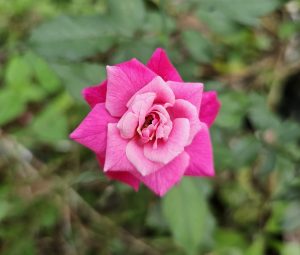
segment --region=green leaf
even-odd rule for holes
[[[222,103],[221,111],[220,112],[217,119],[216,118],[216,123],[221,127],[226,128],[232,130],[237,130],[242,125],[243,121],[244,118],[248,109],[249,101],[248,103],[248,98],[246,94],[238,92],[230,92],[232,93],[220,94],[219,93],[219,98]]]
[[[278,33],[280,38],[284,40],[289,40],[293,35],[299,31],[300,23],[298,22],[295,23],[294,19],[293,21],[288,21],[282,22],[279,27],[279,29]]]
[[[237,167],[246,166],[253,162],[256,159],[260,152],[261,147],[261,143],[253,136],[247,136],[242,138],[241,138],[235,142],[232,146],[232,151],[233,155],[232,156],[234,159],[234,163]]]
[[[158,231],[165,231],[167,228],[168,227],[166,222],[165,217],[163,217],[161,206],[161,204],[159,203],[153,203],[155,204],[151,204],[148,210],[146,221],[147,226]]]
[[[215,249],[221,253],[219,254],[240,254],[240,251],[244,250],[246,247],[246,242],[244,236],[232,229],[220,228],[216,231],[215,236],[215,245],[216,243]]]
[[[178,186],[173,188],[163,199],[163,212],[171,230],[175,240],[189,254],[196,254],[200,244],[210,236],[213,224],[213,220],[208,210],[204,194],[201,191],[193,181],[192,179],[186,178]]]
[[[257,236],[254,241],[251,245],[246,251],[246,254],[244,255],[264,255],[265,241],[263,237],[264,236]]]
[[[11,248],[8,254],[16,254],[29,255],[33,255],[37,254],[36,248],[35,246],[35,242],[32,237],[32,236],[28,234],[28,236],[25,236],[21,238],[20,237]]]
[[[143,30],[144,30],[151,33],[157,33],[155,34],[160,35],[163,33],[167,31],[169,33],[173,32],[176,28],[176,24],[174,19],[170,16],[169,15],[164,17],[158,12],[148,10],[145,22],[143,24]]]
[[[224,12],[218,8],[218,3],[216,3],[216,0],[211,1],[205,0],[204,0],[200,2],[199,7],[197,11],[197,16],[199,17],[200,21],[203,21],[210,29],[216,33],[223,35],[231,34],[236,30],[236,26]]]
[[[30,52],[25,55],[25,57],[28,63],[32,66],[33,72],[39,85],[48,92],[51,93],[57,91],[58,88],[59,90],[60,84],[59,79],[52,69],[50,67],[47,62],[46,62],[41,58],[33,53]]]
[[[275,114],[270,111],[267,106],[266,98],[261,95],[252,93],[250,96],[251,105],[249,108],[249,116],[251,120],[255,127],[265,130],[266,129],[271,129],[269,128],[275,129],[279,128],[281,124],[279,120],[275,115]]]
[[[234,32],[238,24],[249,25],[253,26],[259,24],[259,18],[268,13],[276,9],[280,4],[280,0],[254,0],[250,1],[238,0],[199,0],[199,7],[197,13],[200,19],[206,23],[212,30],[218,33],[223,34]]]
[[[52,144],[56,142],[67,138],[68,132],[67,120],[65,115],[63,113],[63,109],[59,109],[55,101],[49,105],[34,119],[30,128],[31,132],[35,135],[38,140]]]
[[[112,63],[117,63],[125,61],[132,58],[132,56],[133,56],[142,62],[146,63],[147,62],[154,51],[156,47],[156,40],[151,37],[149,38],[142,38],[139,40],[133,42],[132,40],[127,41],[122,43],[119,47],[117,51],[113,54],[112,59]]]
[[[280,125],[278,125],[278,133],[279,139],[285,143],[293,142],[298,140],[300,137],[300,125],[297,123],[290,121],[285,121],[280,123],[282,124]]]
[[[257,25],[259,21],[259,18],[266,14],[271,12],[276,9],[280,5],[280,1],[276,0],[254,0],[250,1],[238,0],[223,1],[219,1],[224,3],[223,6],[218,6],[223,9],[225,13],[226,11],[229,18],[230,17],[235,21],[242,24],[249,25]]]
[[[82,99],[81,94],[82,89],[88,86],[96,85],[103,81],[105,77],[105,70],[102,66],[94,64],[81,63],[79,64],[52,64],[51,66],[61,79],[63,84],[73,97],[77,99]]]
[[[26,105],[22,97],[22,94],[16,92],[16,91],[6,88],[1,91],[0,96],[0,125],[1,125],[5,124],[14,119],[20,115],[25,111],[26,107]]]
[[[35,212],[33,212],[33,216],[35,221],[35,225],[41,228],[44,227],[49,228],[53,226],[57,221],[59,214],[58,210],[54,202],[50,200],[46,201],[43,199],[40,200],[36,200],[34,205],[30,209]]]
[[[8,201],[1,199],[0,202],[0,223],[8,214],[9,216],[9,213],[11,209],[11,205]]]
[[[181,63],[178,63],[176,66],[176,68],[179,72],[184,80],[191,80],[191,77],[194,77],[199,76],[199,71],[201,74],[201,70],[200,68],[197,64],[195,60],[191,58],[187,59],[185,59],[187,60]]]
[[[13,58],[12,58],[8,64],[7,69],[5,74],[5,78],[6,84],[7,84],[11,87],[19,89],[23,87],[24,87],[24,85],[28,84],[31,78],[32,72],[31,68],[23,57],[18,56]]]
[[[144,2],[140,0],[129,0],[125,1],[113,0],[108,0],[108,6],[109,10],[108,14],[111,23],[117,31],[123,35],[128,36],[132,36],[135,31],[139,28],[143,26],[145,18],[145,11]]]
[[[5,77],[6,84],[8,89],[15,92],[10,92],[12,93],[19,94],[19,98],[25,103],[32,101],[40,101],[48,94],[45,92],[52,92],[56,90],[59,85],[59,81],[56,75],[51,71],[46,63],[42,59],[31,53],[27,52],[24,56],[19,56],[12,58],[8,65],[6,70]]]
[[[191,31],[184,31],[182,34],[184,43],[186,46],[192,58],[202,63],[207,63],[211,61],[213,56],[212,46],[210,42],[202,35],[198,32],[190,30]]]
[[[42,87],[37,84],[31,83],[33,84],[29,84],[25,85],[24,83],[24,86],[17,91],[20,91],[16,93],[19,93],[22,89],[22,97],[25,102],[38,102],[42,101],[43,98],[45,98],[46,94]]]
[[[100,16],[75,17],[61,16],[45,23],[36,28],[32,33],[30,39],[30,43],[35,51],[49,59],[66,59],[77,60],[94,54],[98,52],[104,52],[113,44],[114,40],[112,36],[114,32],[106,19]]]
[[[271,206],[272,212],[270,217],[267,222],[265,226],[265,230],[268,232],[273,233],[278,233],[282,231],[282,220],[284,216],[285,210],[286,212],[286,207],[285,203],[277,201],[276,201],[271,204]]]

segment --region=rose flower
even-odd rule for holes
[[[91,111],[70,136],[74,140],[90,149],[94,152],[105,175],[112,179],[118,180],[127,184],[138,190],[139,184],[143,183],[159,196],[163,196],[171,187],[180,181],[183,176],[213,176],[214,172],[212,148],[209,132],[209,128],[213,122],[220,108],[220,104],[217,98],[216,92],[203,92],[203,83],[188,83],[183,81],[177,71],[171,63],[163,49],[157,49],[152,56],[146,66],[135,59],[112,66],[107,66],[107,79],[98,86],[88,87],[83,90],[83,96],[91,107]]]

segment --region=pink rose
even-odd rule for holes
[[[146,66],[135,59],[113,66],[107,66],[107,80],[97,86],[87,88],[83,90],[83,96],[92,108],[87,116],[69,137],[92,150],[97,156],[99,163],[108,177],[126,183],[138,191],[139,183],[143,183],[159,196],[163,195],[184,176],[214,176],[212,147],[209,132],[209,127],[213,122],[219,110],[220,105],[215,92],[203,92],[203,83],[184,83],[177,71],[171,63],[163,49],[157,49],[154,53]]]

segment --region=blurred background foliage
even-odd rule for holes
[[[300,59],[300,1],[267,0],[40,0],[0,0],[0,237],[0,255],[63,254],[150,254],[265,255],[300,255],[300,249]],[[143,186],[138,194],[123,184],[110,181],[103,176],[92,153],[68,139],[68,134],[88,112],[88,108],[81,98],[80,92],[83,87],[100,83],[105,77],[105,66],[136,57],[145,63],[156,47],[164,47],[186,81],[204,81],[208,90],[217,90],[222,104],[222,109],[211,131],[214,145],[216,177],[212,179],[185,179],[162,199],[156,197]]]

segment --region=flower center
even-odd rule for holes
[[[130,139],[137,136],[142,143],[146,143],[152,140],[155,147],[159,138],[165,141],[167,140],[172,128],[172,122],[170,118],[169,114],[165,106],[161,104],[154,104],[154,100],[156,99],[157,95],[152,92],[147,92],[142,94],[136,95],[133,98],[129,100],[127,106],[128,110],[122,117],[118,122],[117,126],[120,131],[121,136],[126,139]]]
[[[147,117],[146,115],[145,121],[142,127],[142,129],[147,128],[150,124],[151,126],[152,122],[154,119],[153,115],[148,115]]]

